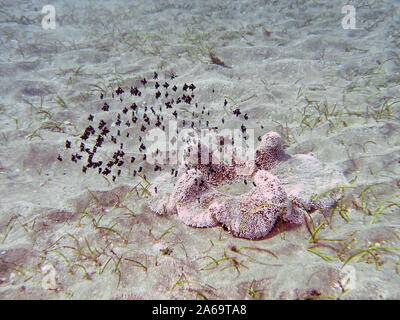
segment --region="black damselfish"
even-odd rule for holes
[[[168,134],[169,121],[180,122],[179,128],[187,126],[197,131],[208,128],[218,129],[217,125],[225,122],[223,118],[217,119],[206,106],[202,106],[201,114],[197,111],[200,104],[196,99],[196,86],[192,83],[179,83],[179,76],[172,71],[162,80],[159,72],[153,72],[134,81],[127,89],[120,86],[108,94],[104,91],[100,95],[98,105],[99,112],[93,112],[85,117],[89,123],[77,141],[71,139],[65,141],[64,153],[68,152],[72,162],[79,164],[83,174],[87,174],[92,169],[107,180],[107,176],[111,175],[113,183],[126,172],[134,176],[148,170],[155,172],[170,168],[160,161],[149,166],[146,162],[150,157],[145,152],[149,150],[145,137],[153,129],[161,129]],[[237,117],[242,113],[237,109],[232,112]],[[176,177],[179,172],[173,168],[171,174]],[[58,154],[57,159],[60,163],[63,159],[62,154]],[[243,124],[240,128],[242,132],[246,132],[246,128]],[[110,154],[110,150],[114,150],[112,158],[106,156]],[[128,156],[127,161],[123,160],[125,152]],[[158,148],[155,154],[162,156]],[[225,99],[224,108],[229,103]],[[248,115],[244,114],[244,119],[248,120]],[[139,143],[136,142],[139,136]]]

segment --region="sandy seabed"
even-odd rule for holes
[[[0,299],[377,299],[400,299],[400,293],[400,162],[400,101],[399,2],[356,1],[356,30],[342,28],[342,1],[95,1],[52,1],[56,11],[56,29],[43,30],[41,7],[28,1],[1,1],[0,20],[0,118],[1,142],[0,165]],[[129,87],[133,81],[151,75],[155,70],[161,75],[175,73],[175,83],[195,83],[197,100],[213,111],[213,120],[225,117],[225,128],[240,128],[240,122],[223,107],[225,98],[231,111],[236,108],[249,115],[246,127],[255,129],[256,137],[272,130],[279,132],[287,154],[312,153],[325,164],[340,167],[352,188],[342,188],[343,199],[329,216],[318,211],[307,218],[307,223],[298,227],[278,225],[266,239],[254,241],[235,238],[221,228],[197,229],[186,226],[175,216],[157,216],[146,205],[146,193],[132,190],[142,179],[126,174],[113,183],[94,173],[83,174],[80,168],[67,159],[57,162],[57,155],[65,150],[65,139],[75,142],[87,123],[87,114],[100,115],[100,93],[109,94],[119,85]],[[158,175],[149,166],[146,179],[151,183]],[[210,52],[227,66],[214,64]]]

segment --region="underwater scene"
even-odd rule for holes
[[[0,299],[83,300],[385,300],[400,299],[400,1],[252,0],[47,1],[0,0],[0,189]]]

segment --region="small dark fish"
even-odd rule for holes
[[[101,133],[101,135],[106,136],[108,136],[106,135],[110,132],[108,128],[106,127],[104,127]]]
[[[125,91],[121,88],[119,86],[115,92],[118,96],[119,95],[123,93]]]
[[[141,96],[141,93],[136,87],[134,88],[131,87],[130,93],[133,95],[137,96]]]
[[[103,128],[106,124],[107,123],[103,121],[105,120],[100,120],[99,124],[98,129],[101,129],[99,130],[103,129]]]
[[[102,108],[103,111],[109,111],[109,107],[110,108],[108,104],[106,103],[105,102]]]
[[[240,109],[235,109],[233,112],[234,115],[236,115],[236,117],[241,114],[241,113]]]

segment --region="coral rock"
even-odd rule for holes
[[[262,136],[260,145],[256,152],[255,159],[256,166],[260,169],[265,170],[269,170],[276,166],[277,164],[285,158],[285,154],[281,146],[281,139],[279,134],[275,132],[270,132]]]
[[[271,231],[279,217],[290,223],[300,224],[304,222],[306,212],[321,209],[327,210],[333,206],[338,199],[337,193],[325,200],[312,201],[316,191],[323,192],[333,188],[346,179],[336,168],[330,168],[321,164],[312,154],[289,156],[282,149],[280,136],[275,132],[269,132],[261,138],[260,146],[256,151],[254,163],[245,162],[233,157],[231,163],[215,161],[213,152],[198,141],[189,143],[183,153],[184,167],[188,170],[180,176],[168,201],[164,206],[165,211],[171,214],[177,213],[181,221],[192,227],[210,227],[221,225],[235,236],[251,240],[263,238]],[[242,183],[243,178],[247,179],[246,187],[253,187],[250,191],[244,191],[236,195],[227,194],[223,189],[238,182]],[[326,181],[322,181],[320,177],[326,177]]]
[[[217,221],[225,226],[233,235],[248,239],[258,239],[264,237],[270,232],[274,225],[280,214],[286,210],[287,204],[287,199],[286,194],[282,188],[277,177],[264,170],[260,170],[255,174],[254,181],[256,185],[252,191],[237,198],[233,198],[228,201],[221,202],[210,206],[209,210],[214,214]]]
[[[217,222],[215,219],[207,209],[206,204],[219,194],[210,187],[200,171],[195,169],[190,169],[188,172],[183,174],[179,179],[169,201],[168,207],[169,211],[175,207],[179,217],[185,224],[195,227],[207,227],[216,226]]]

